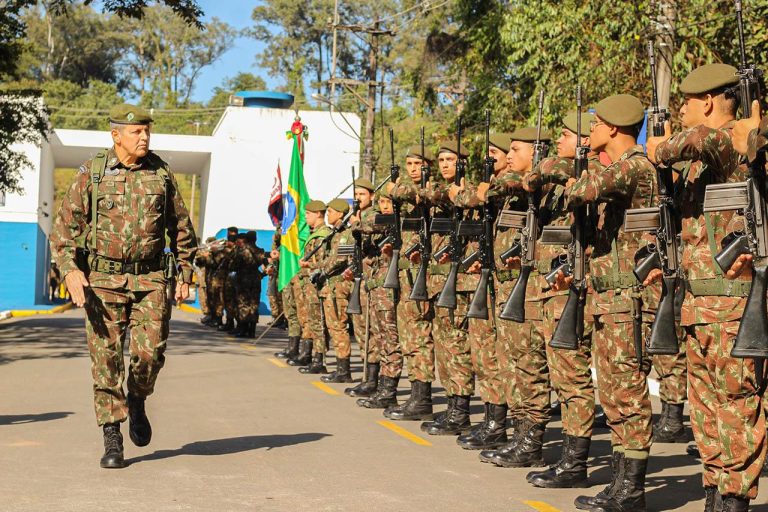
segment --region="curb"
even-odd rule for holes
[[[43,310],[12,310],[0,312],[0,321],[9,319],[10,318],[18,318],[39,315],[56,314],[64,312],[74,308],[75,307],[72,301],[49,309]]]
[[[196,308],[187,304],[182,303],[177,307],[183,311],[190,313],[200,314],[203,312],[198,308]]]

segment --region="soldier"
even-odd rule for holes
[[[411,387],[410,397],[400,405],[387,408],[384,412],[384,416],[393,420],[431,420],[433,411],[432,392],[432,383],[435,377],[434,344],[431,333],[434,314],[431,301],[423,302],[409,299],[418,267],[407,256],[409,250],[419,243],[418,233],[403,231],[399,277],[400,288],[396,314],[400,347],[407,366],[407,372]],[[406,156],[406,175],[397,181],[412,187],[417,186],[421,182],[422,166],[430,167],[433,159],[431,152],[425,149],[423,154],[420,146],[412,146]],[[401,207],[401,214],[414,216],[418,211],[415,205],[405,202]],[[397,184],[388,184],[386,188],[391,194]]]
[[[226,240],[221,244],[211,248],[212,270],[210,273],[211,279],[208,285],[209,293],[209,297],[214,317],[208,326],[219,329],[225,326],[223,319],[225,307],[224,296],[224,289],[228,274],[227,265],[228,259],[230,254],[234,248],[235,241],[238,231],[237,227],[229,227],[227,230]],[[231,328],[235,327],[232,323]]]
[[[125,104],[112,108],[109,117],[113,146],[82,165],[57,214],[51,237],[51,251],[65,279],[74,303],[85,307],[87,337],[94,381],[94,401],[97,423],[103,427],[105,451],[100,463],[102,468],[123,468],[125,464],[120,423],[130,417],[130,439],[138,446],[146,446],[151,440],[152,430],[145,412],[145,398],[152,394],[157,376],[165,361],[164,354],[168,332],[165,326],[171,313],[166,295],[166,282],[173,278],[178,266],[182,274],[175,288],[175,300],[180,302],[188,297],[196,239],[188,213],[168,165],[149,149],[152,118],[141,108]],[[127,400],[122,385],[124,378],[123,345],[129,325],[131,329],[129,350],[130,359]],[[170,240],[170,256],[164,256],[166,233]]]
[[[284,359],[294,359],[298,357],[302,331],[302,329],[298,316],[297,300],[293,294],[292,280],[284,286],[282,290],[277,289],[280,296],[285,318],[287,323],[288,337],[287,345],[284,350],[274,354],[276,357]],[[280,257],[279,243],[281,230],[278,230],[273,240],[272,250],[270,254],[271,258],[270,268],[266,269],[268,274],[277,276],[279,271]]]
[[[279,224],[272,238],[272,244],[268,260],[268,265],[265,271],[268,276],[268,286],[267,295],[269,302],[271,315],[273,319],[270,325],[276,327],[284,329],[288,327],[287,319],[284,310],[283,312],[282,295],[277,289],[279,270],[279,266],[280,229]],[[274,252],[278,252],[276,258]],[[271,269],[271,272],[266,271]]]
[[[653,355],[652,360],[652,366],[658,376],[659,386],[659,396],[662,406],[661,414],[658,421],[653,427],[653,442],[658,443],[688,443],[690,438],[683,423],[683,412],[687,396],[687,367],[685,355],[685,350],[673,355]]]
[[[222,282],[221,291],[221,298],[226,314],[226,324],[218,326],[218,331],[231,333],[233,335],[239,332],[242,326],[236,324],[237,314],[237,302],[236,275],[232,268],[233,264],[234,255],[238,246],[245,245],[245,240],[243,236],[238,239],[239,231],[235,226],[228,228],[228,241],[231,235],[233,242],[224,252],[218,273],[219,278]]]
[[[208,288],[207,284],[208,278],[208,268],[211,262],[211,251],[210,244],[216,241],[215,237],[208,237],[204,246],[200,247],[196,253],[194,262],[197,275],[197,294],[203,316],[200,322],[205,325],[211,322],[212,318],[208,296]]]
[[[702,199],[707,184],[741,180],[744,176],[732,136],[739,99],[737,69],[726,64],[708,64],[693,70],[679,85],[685,101],[680,111],[684,131],[671,137],[651,137],[647,144],[648,157],[658,165],[671,166],[680,162],[687,162],[681,175],[684,186],[679,207],[682,216],[683,266],[687,275],[687,293],[682,310],[682,324],[687,330],[686,353],[688,368],[690,417],[695,440],[704,466],[703,479],[706,497],[705,510],[714,510],[721,498],[724,511],[747,511],[750,500],[757,496],[759,475],[765,458],[765,416],[753,360],[734,358],[730,355],[745,305],[749,287],[748,276],[727,283],[723,278],[736,278],[740,273],[733,268],[725,277],[713,258],[731,227],[732,215],[702,212]],[[742,137],[739,143],[744,150]]]
[[[258,321],[261,292],[262,266],[266,264],[267,258],[263,250],[256,246],[256,231],[249,231],[241,236],[245,242],[234,252],[232,268],[236,274],[235,280],[238,324],[240,328],[234,337],[255,337],[255,328]]]

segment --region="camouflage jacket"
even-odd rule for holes
[[[312,229],[304,247],[303,254],[307,255],[313,251],[316,247],[322,243],[326,236],[330,234],[331,230],[327,225],[323,224],[322,226]],[[309,268],[301,268],[298,273],[301,280],[308,282],[308,278],[312,271],[318,269],[325,257],[327,249],[328,241],[314,255],[306,260],[309,264]]]
[[[266,264],[266,255],[264,251],[258,247],[247,244],[241,246],[237,246],[233,252],[230,270],[236,272],[237,280],[260,280],[264,276],[261,272],[261,266]]]
[[[713,129],[702,125],[678,133],[657,147],[655,157],[659,165],[670,166],[683,163],[681,178],[683,188],[679,199],[681,219],[681,237],[683,244],[682,265],[692,290],[699,284],[722,280],[722,273],[714,260],[714,255],[720,248],[724,237],[732,230],[734,222],[739,221],[732,212],[704,213],[702,206],[707,184],[741,181],[745,176],[745,167],[740,165],[740,158],[732,145],[732,128],[736,121],[732,121],[717,129]],[[726,294],[735,287],[733,282],[723,282],[721,293],[701,295],[687,294],[683,309],[683,325],[717,322],[740,320],[744,304],[743,298]]]
[[[753,162],[756,158],[758,152],[765,151],[768,146],[768,114],[762,118],[758,129],[754,130],[749,134],[748,145],[748,151],[747,155],[750,162]]]
[[[334,235],[327,244],[326,248],[320,250],[323,254],[323,258],[317,267],[325,274],[326,278],[321,284],[320,291],[320,297],[326,296],[332,291],[339,295],[348,295],[350,286],[349,282],[345,281],[341,275],[349,266],[352,260],[347,256],[338,256],[339,245],[352,245],[354,241],[349,229],[345,227],[341,227]]]
[[[180,277],[183,282],[190,283],[192,279],[192,266],[197,244],[189,214],[172,173],[167,171],[168,183],[157,171],[168,166],[153,151],[135,164],[127,167],[121,163],[112,148],[107,152],[105,169],[97,190],[97,223],[96,246],[92,247],[91,220],[95,205],[91,204],[92,188],[91,169],[92,159],[84,163],[63,200],[55,220],[51,236],[51,252],[64,277],[77,268],[75,258],[78,240],[91,255],[124,262],[151,261],[163,257],[167,235],[170,241],[170,249],[175,255],[181,271]],[[135,287],[138,277],[127,274],[109,275],[93,271],[91,275],[99,281],[99,286],[110,288],[126,286]]]

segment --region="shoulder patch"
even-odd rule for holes
[[[85,174],[89,172],[89,171],[85,164],[84,164],[79,167],[78,172],[80,174]]]

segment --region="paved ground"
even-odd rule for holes
[[[358,408],[342,391],[344,386],[315,386],[316,379],[275,363],[271,354],[283,345],[283,330],[270,335],[255,346],[203,329],[192,314],[175,311],[167,363],[160,377],[156,393],[147,403],[155,433],[151,446],[137,449],[126,439],[130,466],[123,470],[100,470],[98,463],[103,444],[92,413],[90,376],[81,310],[61,314],[0,322],[0,510],[94,511],[99,510],[203,511],[302,510],[332,511],[367,510],[460,511],[489,510],[550,512],[572,510],[573,499],[584,490],[547,490],[531,488],[523,479],[528,470],[501,469],[477,462],[477,453],[458,449],[453,438],[434,438],[421,433],[416,423],[398,423],[405,433],[397,433],[382,425],[380,412]],[[684,454],[684,445],[656,445],[648,479],[649,510],[701,510],[703,505],[698,463]],[[600,430],[593,444],[590,493],[596,493],[608,480],[608,432]],[[558,457],[559,422],[548,428],[546,456],[551,461]],[[768,505],[757,505],[752,510],[768,512]],[[478,421],[481,405],[475,402],[473,409]],[[765,489],[759,503],[768,501]]]

